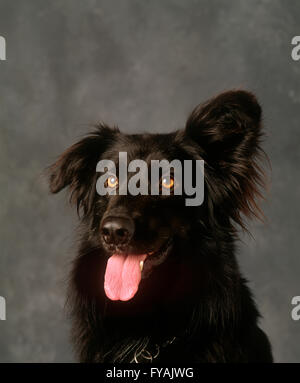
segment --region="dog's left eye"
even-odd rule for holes
[[[105,185],[106,187],[115,188],[118,184],[118,178],[114,175],[112,175],[106,180]]]
[[[172,189],[174,185],[174,178],[172,177],[162,177],[161,182],[162,187],[166,189]]]

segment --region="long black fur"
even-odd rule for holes
[[[261,134],[261,109],[255,97],[251,93],[237,90],[224,93],[194,109],[187,121],[185,129],[167,134],[127,135],[101,124],[91,133],[64,152],[48,170],[51,193],[56,193],[68,186],[71,202],[75,204],[80,215],[80,244],[70,277],[68,303],[73,322],[73,340],[79,360],[83,362],[142,362],[151,361],[226,362],[272,362],[271,347],[266,336],[258,326],[259,314],[245,279],[241,276],[235,255],[235,244],[238,226],[246,229],[244,218],[254,216],[260,217],[261,213],[256,202],[262,190],[264,176],[259,167],[262,153],[260,146]],[[130,160],[138,158],[148,161],[152,159],[205,159],[205,202],[200,207],[185,207],[184,196],[99,196],[96,192],[96,164],[101,159],[112,159],[116,161],[119,151],[126,151]],[[111,211],[119,211],[131,217],[136,222],[136,231],[130,247],[141,253],[150,249],[158,249],[167,239],[168,255],[164,262],[156,266],[142,280],[138,291],[134,298],[126,302],[109,300],[105,295],[103,285],[106,262],[110,254],[103,244],[100,234],[101,220]]]

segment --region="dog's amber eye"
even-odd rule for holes
[[[161,183],[163,188],[164,187],[166,189],[172,189],[174,185],[174,178],[172,177],[162,177]]]
[[[106,181],[105,185],[106,187],[115,188],[118,184],[118,179],[115,175],[111,175]]]

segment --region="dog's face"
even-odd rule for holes
[[[177,187],[177,181],[172,174],[169,179],[167,175],[161,174],[159,188],[170,189],[170,195],[151,195],[150,190],[151,184],[150,175],[151,161],[156,160],[166,159],[170,162],[176,158],[182,161],[189,155],[181,149],[180,144],[176,142],[176,134],[158,135],[125,135],[117,133],[109,150],[104,152],[102,157],[113,161],[116,165],[117,170],[116,174],[110,172],[107,184],[112,189],[116,189],[116,195],[97,196],[97,207],[101,219],[99,223],[99,231],[103,246],[107,252],[138,254],[147,254],[159,252],[160,248],[165,248],[174,234],[182,236],[189,226],[188,212],[185,208],[184,195],[174,195],[173,189]],[[149,180],[148,178],[149,191],[148,195],[118,195],[119,173],[119,152],[126,152],[128,157],[128,163],[137,159],[145,162],[149,170]],[[127,176],[127,183],[136,176],[137,172],[130,172]]]
[[[107,297],[113,300],[127,301],[134,297],[138,289],[141,279],[150,275],[163,263],[168,262],[175,256],[177,243],[188,247],[196,235],[198,239],[209,230],[214,230],[214,224],[230,228],[233,220],[241,224],[241,213],[248,214],[254,213],[255,204],[254,197],[257,192],[255,184],[259,179],[259,174],[254,158],[258,154],[260,130],[260,108],[253,96],[247,92],[237,91],[225,93],[194,110],[189,118],[185,129],[169,134],[154,134],[126,135],[115,129],[100,125],[97,130],[68,149],[50,169],[50,187],[53,194],[68,186],[71,193],[71,199],[83,213],[82,218],[89,228],[90,236],[101,250],[101,255],[107,258],[104,286]],[[143,160],[150,169],[151,161],[156,160],[178,161],[203,159],[205,163],[205,197],[203,206],[186,206],[184,190],[181,195],[176,195],[175,190],[182,181],[171,175],[160,174],[158,187],[160,191],[168,189],[168,195],[129,195],[119,195],[119,155],[126,151],[128,161]],[[106,187],[112,192],[105,195],[99,195],[96,190],[97,180],[102,176],[101,172],[96,172],[97,163],[103,159],[113,161],[116,165],[116,170],[107,176]],[[129,172],[126,183],[137,174]],[[150,172],[149,173],[149,190],[151,189]],[[192,174],[195,183],[196,174]]]
[[[169,195],[150,195],[151,184],[150,175],[151,161],[165,159],[171,162],[174,158],[182,160],[190,155],[183,151],[176,139],[176,134],[160,135],[134,135],[126,136],[117,132],[110,148],[103,153],[102,157],[113,161],[119,170],[119,152],[127,153],[129,163],[137,159],[144,161],[149,169],[149,176],[147,180],[149,193],[145,195],[113,195],[97,196],[93,216],[97,215],[100,219],[94,222],[102,246],[109,258],[107,264],[105,276],[105,290],[108,297],[113,300],[129,300],[135,295],[141,278],[148,276],[154,268],[166,260],[172,248],[174,237],[181,237],[185,238],[189,229],[192,215],[185,207],[184,200],[184,195],[174,195],[174,188],[178,187],[177,182],[173,175],[169,177],[161,173],[159,189],[166,188],[170,189]],[[119,182],[119,174],[117,170],[116,174],[110,172],[107,182],[109,188],[118,190]],[[136,176],[137,172],[132,172],[127,174],[127,183]]]

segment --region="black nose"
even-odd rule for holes
[[[104,241],[106,243],[109,245],[124,245],[128,244],[133,235],[134,231],[134,223],[132,219],[120,217],[108,217],[103,220],[101,227],[101,234]]]

